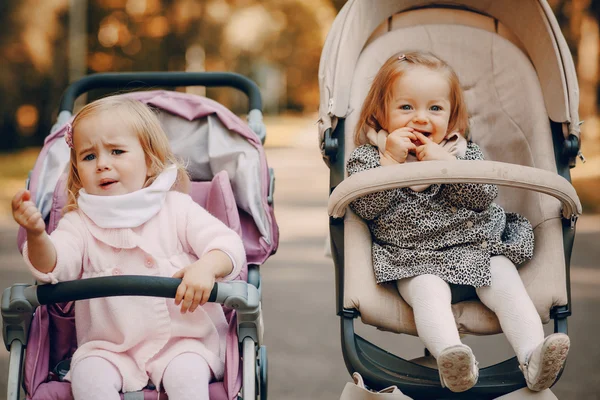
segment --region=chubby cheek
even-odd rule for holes
[[[447,135],[449,126],[449,125],[447,120],[441,120],[436,123],[436,134],[439,135],[443,135],[444,138]]]
[[[389,122],[387,127],[385,127],[387,131],[391,133],[395,130],[406,126],[410,120],[410,118],[408,118],[401,116],[397,116],[389,119]]]
[[[84,167],[78,167],[77,171],[78,171],[79,178],[82,186],[87,189],[89,185],[91,179],[89,171]]]

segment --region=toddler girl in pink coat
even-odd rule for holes
[[[145,387],[150,379],[159,391],[162,386],[171,399],[209,399],[208,385],[211,379],[221,380],[224,374],[225,342],[228,325],[220,305],[206,302],[216,280],[232,279],[238,275],[245,261],[244,246],[239,236],[193,201],[190,196],[173,189],[189,182],[185,171],[173,155],[166,136],[153,112],[143,103],[117,96],[105,98],[87,105],[75,117],[65,137],[71,150],[71,160],[68,178],[68,201],[64,215],[55,231],[48,235],[41,215],[25,189],[17,193],[12,202],[14,219],[27,231],[27,242],[23,249],[24,259],[37,280],[48,283],[120,274],[174,277],[182,279],[175,300],[149,297],[112,297],[80,301],[75,304],[78,348],[73,357],[67,379],[71,381],[74,399],[120,399],[119,392],[138,391]]]

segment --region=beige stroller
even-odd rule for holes
[[[440,386],[437,370],[405,360],[385,351],[354,333],[354,319],[360,316],[363,322],[386,331],[417,335],[412,310],[399,295],[394,285],[376,285],[371,259],[371,237],[367,225],[346,207],[353,199],[372,192],[421,184],[467,182],[496,184],[500,187],[499,204],[506,209],[526,216],[534,226],[535,240],[534,258],[520,268],[520,274],[543,322],[554,319],[554,332],[566,332],[570,306],[569,264],[576,222],[582,208],[570,181],[569,169],[574,166],[579,150],[578,87],[572,58],[547,0],[466,0],[462,1],[404,0],[349,0],[334,22],[323,49],[319,71],[320,97],[320,142],[324,158],[330,169],[330,236],[336,271],[337,312],[341,320],[342,349],[348,370],[360,372],[368,386],[375,389],[396,385],[405,393],[416,398],[494,398],[527,386],[515,358],[481,369],[478,384],[466,393],[454,394]],[[481,147],[488,161],[416,163],[362,172],[347,178],[344,164],[354,148],[353,133],[363,100],[378,69],[388,57],[396,53],[415,49],[433,52],[451,65],[458,74],[464,88],[471,120],[472,140]],[[463,301],[452,306],[460,333],[488,335],[502,332],[496,316],[478,301]]]

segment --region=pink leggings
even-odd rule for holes
[[[502,329],[515,352],[520,363],[524,363],[527,357],[544,339],[544,333],[540,317],[524,286],[515,266],[510,260],[503,256],[496,256],[491,258],[491,264],[492,286],[476,288],[479,299],[497,315]],[[461,344],[454,316],[451,307],[451,293],[450,286],[440,278],[434,275],[422,275],[397,281],[397,287],[402,297],[413,309],[418,335],[432,355],[437,358],[441,351],[450,346]]]
[[[164,372],[162,384],[170,400],[202,399],[209,400],[209,383],[211,376],[211,370],[203,357],[194,353],[184,353],[171,360]],[[75,400],[120,400],[119,392],[122,387],[122,379],[118,370],[112,363],[101,357],[90,357],[82,360],[72,372],[72,392]]]

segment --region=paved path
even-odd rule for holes
[[[339,322],[335,314],[335,290],[332,261],[323,255],[328,219],[326,212],[328,172],[316,148],[315,128],[311,126],[300,132],[291,146],[268,148],[267,152],[270,166],[276,170],[276,213],[281,232],[280,250],[262,267],[264,320],[266,329],[265,340],[269,354],[269,398],[292,400],[334,400],[338,398],[346,382],[350,379],[343,362],[339,339]],[[579,223],[572,264],[573,315],[570,319],[570,333],[573,344],[568,366],[561,380],[553,390],[560,399],[600,399],[600,342],[596,339],[600,331],[600,262],[600,216],[584,216]],[[0,221],[0,287],[4,288],[17,281],[31,282],[15,247],[16,227],[12,221]],[[360,326],[356,329],[363,335],[390,351],[409,358],[421,356],[422,346],[417,338],[378,332],[370,327]],[[473,345],[482,365],[506,358],[512,354],[503,336],[480,338],[467,338],[467,343]],[[0,399],[4,398],[8,352],[0,352]]]

